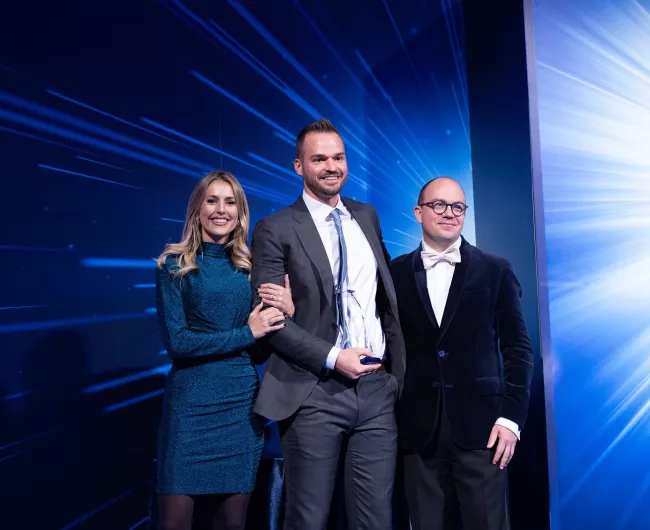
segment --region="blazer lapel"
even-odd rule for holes
[[[471,254],[469,250],[470,246],[463,238],[460,248],[461,262],[456,264],[441,323],[440,339],[442,338],[452,320],[463,293],[466,279],[470,268]]]
[[[361,229],[372,250],[375,257],[380,275],[390,303],[393,310],[397,307],[396,302],[397,300],[385,256],[383,252],[377,231],[365,210],[352,207],[342,199],[344,204]]]
[[[318,271],[320,276],[324,293],[330,306],[333,306],[334,288],[334,281],[329,260],[322,242],[320,235],[303,199],[301,197],[294,203],[293,207],[294,229],[308,257]]]
[[[412,254],[412,262],[416,285],[418,294],[422,305],[433,327],[437,330],[439,327],[432,307],[427,285],[426,271],[423,266],[421,255],[422,246],[420,245]]]

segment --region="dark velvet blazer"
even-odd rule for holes
[[[428,294],[420,247],[411,253],[395,258],[390,265],[398,301],[399,315],[406,347],[407,363],[403,393],[398,408],[401,447],[405,449],[420,450],[432,439],[443,410],[447,415],[453,437],[458,446],[468,449],[485,448],[490,432],[499,416],[511,420],[523,429],[527,413],[533,365],[532,348],[520,302],[521,288],[508,261],[484,252],[463,240],[460,248],[461,262],[456,265],[441,325],[437,324]]]

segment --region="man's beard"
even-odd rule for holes
[[[345,181],[343,174],[340,172],[332,173],[324,172],[319,174],[315,183],[319,191],[324,195],[330,197],[334,197],[339,193],[342,188]],[[333,188],[324,185],[324,183],[321,179],[329,176],[330,177],[334,176],[340,178],[338,182],[339,185],[335,188]]]

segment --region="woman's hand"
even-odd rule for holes
[[[280,310],[272,307],[262,310],[263,304],[261,301],[249,315],[248,324],[255,339],[263,337],[269,333],[275,331],[282,329],[285,325],[283,321],[284,320],[284,316]],[[282,323],[276,325],[277,321]]]
[[[284,287],[269,283],[261,284],[258,290],[258,293],[263,303],[278,309],[289,318],[293,318],[295,312],[295,308],[292,300],[291,289],[288,274],[285,274],[284,281]]]

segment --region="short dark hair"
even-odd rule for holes
[[[454,179],[448,176],[439,176],[432,179],[425,184],[424,185],[421,189],[418,196],[417,204],[420,205],[424,199],[425,192],[429,185],[440,179],[446,179],[451,180],[457,183],[458,184]],[[461,186],[461,190],[462,190],[464,194],[464,191]]]
[[[301,157],[305,138],[308,133],[334,133],[341,136],[335,126],[328,119],[322,118],[314,122],[305,126],[299,133],[296,139],[296,158],[300,159]]]

